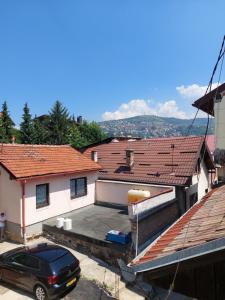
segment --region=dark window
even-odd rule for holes
[[[36,188],[36,208],[38,208],[43,207],[49,205],[49,184],[40,184],[42,185],[37,185]]]
[[[9,258],[9,261],[14,264],[23,266],[34,269],[39,269],[39,262],[38,258],[30,256],[31,255],[23,254],[16,254],[18,255],[13,255],[13,256]]]
[[[86,177],[82,177],[82,178],[71,179],[70,182],[70,187],[71,199],[72,199],[86,195],[87,195],[87,179]]]

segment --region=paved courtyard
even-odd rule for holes
[[[110,230],[118,230],[128,234],[131,230],[131,225],[126,211],[122,209],[116,208],[107,207],[98,205],[90,205],[90,206],[79,209],[73,212],[65,215],[67,217],[72,219],[72,228],[71,232],[90,237],[94,239],[105,240],[106,233]],[[45,225],[46,224],[52,226],[56,226],[56,218],[46,221]]]

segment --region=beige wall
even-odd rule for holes
[[[66,213],[71,211],[94,203],[95,197],[95,188],[96,172],[94,173],[85,173],[77,175],[69,176],[63,176],[48,178],[27,182],[25,190],[26,194],[25,204],[26,208],[26,226],[43,221],[49,218],[57,216],[61,214]],[[70,180],[71,178],[87,177],[87,187],[88,191],[86,196],[81,197],[70,200]],[[45,207],[36,209],[36,184],[43,184],[48,182],[49,186],[49,205]]]
[[[225,97],[224,95],[220,102],[215,101],[214,107],[215,117],[215,128],[216,144],[216,148],[218,149],[225,150],[225,110]]]
[[[21,202],[22,192],[20,184],[14,180],[11,180],[10,177],[9,173],[2,167],[0,167],[0,212],[3,211],[7,214],[6,215],[7,220],[11,222],[20,224],[21,216],[21,212],[20,208]]]
[[[128,206],[128,191],[131,189],[137,189],[150,191],[152,197],[155,193],[157,193],[166,187],[164,187],[145,184],[131,183],[115,181],[97,180],[96,185],[96,201],[97,201],[116,204]]]

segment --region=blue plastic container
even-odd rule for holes
[[[130,241],[130,234],[126,234],[119,231],[114,230],[110,230],[106,235],[106,240],[117,243],[122,244],[128,244]]]

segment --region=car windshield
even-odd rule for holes
[[[55,274],[59,274],[65,270],[65,268],[69,266],[75,262],[76,260],[72,254],[68,252],[66,254],[58,258],[52,262],[50,264],[51,269]]]

